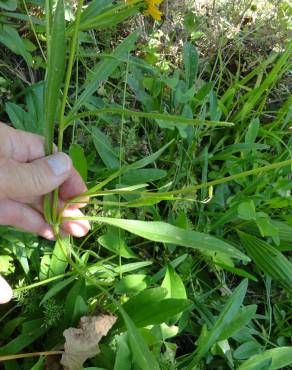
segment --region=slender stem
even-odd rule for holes
[[[59,275],[46,279],[30,285],[24,286],[19,288],[13,289],[13,292],[16,293],[20,292],[25,291],[36,288],[40,286],[46,285],[54,281],[73,275],[75,272],[76,271],[72,271],[70,272],[69,272]]]
[[[31,16],[29,13],[28,6],[27,8],[26,0],[22,0],[23,5],[24,7],[29,20],[30,25],[36,41],[43,57],[44,61],[47,62],[47,60],[42,47],[36,32],[34,25],[32,21]],[[47,27],[47,24],[46,25]]]
[[[119,162],[119,184],[121,184],[122,167],[123,153],[123,139],[124,129],[125,117],[124,112],[121,117],[120,139],[120,143]],[[130,55],[128,52],[127,63],[126,68],[124,85],[123,92],[123,96],[122,107],[123,111],[125,110],[126,102],[126,96],[128,80],[129,66],[129,59]],[[119,242],[119,262],[120,276],[120,280],[122,277],[122,262],[121,247],[121,243]],[[119,210],[119,217],[121,217],[121,208],[120,204],[121,200],[121,195],[118,196]],[[121,237],[121,231],[120,229],[118,230],[119,234],[119,241],[120,241]]]
[[[80,199],[85,196],[95,196],[109,194],[134,194],[150,196],[153,195],[159,197],[171,196],[178,194],[189,194],[200,189],[217,185],[252,175],[256,175],[276,169],[289,166],[292,166],[292,159],[275,163],[265,166],[246,171],[233,175],[218,179],[208,182],[168,192],[139,192],[123,190],[113,189],[115,190],[99,191],[94,194],[90,194],[90,189],[86,192],[75,198],[71,199],[71,202],[76,202]]]
[[[0,362],[5,361],[20,359],[32,357],[46,356],[50,356],[61,355],[65,352],[62,351],[48,351],[44,352],[39,352],[20,354],[12,355],[0,356]]]
[[[63,94],[59,118],[58,143],[58,151],[62,151],[63,145],[63,137],[65,121],[65,117],[64,116],[66,104],[70,83],[73,66],[78,38],[79,25],[81,16],[81,12],[83,5],[84,0],[79,0],[77,9],[76,16],[74,31],[73,36],[71,42],[70,52],[67,69]],[[56,223],[58,216],[58,207],[59,193],[59,189],[56,189],[53,194],[53,219]]]
[[[229,127],[234,126],[234,123],[222,121],[211,121],[199,119],[191,119],[179,116],[173,115],[164,114],[153,112],[152,113],[146,112],[135,111],[126,109],[118,108],[101,108],[95,110],[83,112],[75,115],[69,115],[65,120],[65,128],[69,126],[72,121],[87,117],[93,116],[97,116],[104,113],[109,113],[121,115],[133,116],[141,118],[156,119],[160,119],[166,121],[175,122],[179,122],[180,124],[193,125],[202,125],[224,127]]]

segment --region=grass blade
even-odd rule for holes
[[[69,116],[66,121],[67,123],[66,128],[68,125],[68,119],[70,122],[70,117],[75,113],[96,90],[98,87],[100,82],[108,79],[108,78],[118,66],[122,63],[121,59],[126,58],[128,52],[132,50],[138,37],[138,33],[135,32],[126,38],[113,52],[110,59],[106,59],[99,63],[95,69],[94,73],[95,77],[88,83],[83,92],[79,97],[72,109]]]
[[[243,301],[247,290],[248,284],[248,280],[245,278],[235,290],[229,299],[223,310],[219,316],[213,327],[210,331],[203,331],[201,335],[198,340],[199,344],[195,357],[187,368],[189,370],[193,369],[194,366],[198,364],[201,359],[220,338],[226,327],[233,319],[238,312]]]

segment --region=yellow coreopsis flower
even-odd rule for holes
[[[143,14],[151,16],[153,19],[158,21],[161,20],[162,13],[157,6],[163,2],[163,0],[143,0],[145,1],[147,5],[147,8]],[[137,2],[134,0],[126,0],[126,3],[131,4],[133,4]]]
[[[147,10],[145,12],[146,15],[150,15],[153,19],[158,21],[161,20],[162,12],[158,9],[157,5],[161,4],[163,0],[146,0],[146,2],[148,6]]]

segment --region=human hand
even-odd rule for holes
[[[60,186],[59,197],[60,205],[71,198],[87,190],[86,186],[78,173],[73,166],[70,157],[63,153],[58,153],[45,157],[44,146],[44,140],[41,136],[14,129],[0,122],[0,136],[1,140],[0,151],[0,224],[12,226],[19,229],[37,234],[52,241],[55,237],[51,224],[46,223],[43,213],[43,196]],[[81,237],[87,234],[90,228],[88,221],[82,220],[64,221],[61,226],[62,233],[77,237]],[[0,303],[4,303],[10,300],[12,295],[11,289],[5,280],[0,276]],[[79,209],[80,205],[70,205],[62,214],[67,217],[79,217],[83,215]]]

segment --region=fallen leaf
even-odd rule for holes
[[[66,340],[64,347],[64,354],[62,355],[61,364],[69,370],[80,370],[83,364],[86,360],[95,356],[100,352],[98,344],[102,337],[105,336],[114,324],[117,318],[111,315],[102,315],[98,316],[85,316],[80,319],[80,328],[69,328],[65,330],[63,334]]]

